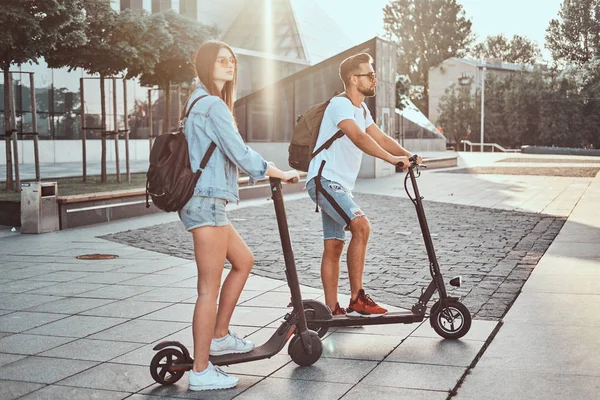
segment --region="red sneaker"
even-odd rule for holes
[[[333,311],[332,310],[332,315],[335,316],[345,316],[346,314],[346,309],[340,307],[340,306],[339,302],[337,302]]]
[[[383,315],[387,313],[387,309],[384,308],[378,305],[369,295],[365,294],[364,289],[361,289],[355,301],[351,300],[348,308],[347,309],[347,314],[350,316],[379,316]]]

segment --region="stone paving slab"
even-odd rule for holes
[[[0,367],[0,380],[15,380],[29,382],[49,384],[53,383],[90,368],[97,364],[97,362],[74,360],[68,360],[60,358],[39,357],[33,356]]]
[[[441,391],[448,391],[454,388],[458,379],[465,370],[461,367],[440,365],[418,364],[387,362],[383,362],[362,381],[367,385],[376,386],[385,386],[409,389],[417,389]]]
[[[540,373],[532,369],[526,372],[520,371],[502,371],[500,380],[498,371],[475,368],[466,379],[454,400],[495,400],[518,399],[565,399],[588,400],[597,400],[600,392],[600,377],[583,375],[563,375],[559,373]]]
[[[437,391],[399,388],[385,386],[371,385],[361,382],[353,388],[345,395],[340,399],[345,400],[383,399],[406,400],[445,400],[449,397],[447,391]]]
[[[72,387],[55,385],[50,385],[21,398],[23,400],[47,400],[51,399],[70,400],[80,400],[84,399],[89,400],[118,400],[126,398],[131,395],[126,392],[111,391]]]
[[[564,218],[536,214],[430,202],[425,202],[425,209],[439,262],[446,278],[461,274],[464,283],[462,288],[449,291],[454,295],[464,298],[464,302],[476,318],[496,320],[501,317],[519,292],[525,281],[564,223]],[[413,207],[408,200],[360,193],[354,197],[369,217],[372,225],[372,237],[369,244],[364,280],[367,289],[378,301],[408,309],[415,303],[423,288],[429,283],[428,260]],[[231,211],[229,215],[237,229],[252,249],[256,249],[254,273],[282,281],[285,279],[278,232],[275,228],[274,212],[270,204]],[[314,209],[311,199],[304,199],[286,202],[286,211],[294,247],[296,263],[301,283],[320,290],[320,260],[322,249],[320,215],[310,212]],[[113,241],[188,259],[193,259],[193,245],[190,236],[178,221],[168,224],[112,234],[104,237]],[[348,293],[348,282],[344,255],[342,261],[340,292]],[[252,290],[252,277],[245,288]]]
[[[241,394],[236,399],[244,400],[283,399],[293,399],[302,396],[303,398],[319,400],[328,400],[342,397],[353,385],[348,384],[329,382],[319,382],[303,380],[295,380],[275,378],[268,377]]]
[[[43,387],[45,385],[28,382],[9,381],[5,380],[0,380],[0,398],[4,400],[11,400],[19,398],[24,395],[31,392]]]

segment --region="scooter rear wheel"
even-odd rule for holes
[[[293,361],[300,366],[310,366],[319,360],[322,354],[322,344],[319,335],[313,331],[309,331],[312,349],[311,354],[306,354],[300,335],[294,335],[288,346],[288,353]]]
[[[174,348],[167,348],[158,352],[153,358],[150,364],[150,371],[153,378],[157,383],[164,385],[172,385],[182,378],[186,369],[180,369],[174,370],[174,364],[184,362],[184,357],[181,351]]]
[[[324,337],[328,331],[329,327],[326,325],[318,325],[310,322],[316,320],[323,320],[329,318],[331,313],[327,306],[323,305],[321,307],[315,308],[311,305],[305,304],[303,305],[308,329],[316,332],[320,338]]]
[[[466,306],[457,301],[447,302],[445,306],[441,306],[441,301],[437,301],[431,309],[430,322],[433,329],[442,337],[446,339],[458,339],[464,336],[469,330],[471,326],[472,318],[470,313]]]

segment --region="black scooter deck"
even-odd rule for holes
[[[210,356],[209,359],[212,364],[220,366],[225,365],[229,365],[269,358],[279,353],[279,352],[285,345],[295,330],[296,326],[288,323],[280,326],[276,333],[272,335],[268,341],[262,345],[254,348],[252,351],[246,353],[234,354],[228,354],[220,356]]]
[[[417,314],[407,311],[403,312],[393,312],[378,316],[336,316],[329,319],[320,320],[316,319],[310,319],[308,322],[309,326],[315,326],[340,327],[351,326],[374,325],[404,323],[408,324],[425,320],[425,315]]]

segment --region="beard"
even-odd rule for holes
[[[375,95],[375,86],[371,87],[365,88],[359,88],[359,92],[366,97],[374,97]]]

